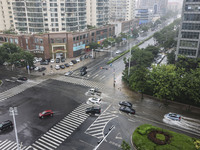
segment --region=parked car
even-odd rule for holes
[[[170,119],[170,120],[179,121],[181,120],[181,115],[174,113],[170,113],[172,112],[169,113],[164,115],[164,117]]]
[[[65,76],[69,76],[73,74],[73,71],[69,71],[64,74]]]
[[[135,114],[135,110],[129,107],[125,106],[122,106],[118,109],[121,111],[125,112],[126,113]]]
[[[86,70],[84,71],[83,71],[79,74],[82,76],[83,76],[88,73],[87,72]]]
[[[27,77],[20,77],[16,80],[20,82],[23,81],[27,81]]]
[[[76,61],[79,62],[80,62],[80,58],[76,58]]]
[[[39,67],[35,67],[34,70],[37,71],[41,68]]]
[[[46,110],[40,113],[39,114],[39,118],[45,118],[43,117],[53,116],[53,114],[54,114],[52,110]]]
[[[3,122],[0,124],[0,131],[4,131],[9,129],[12,128],[13,128],[13,124],[12,121],[8,120]]]
[[[100,105],[101,103],[101,99],[99,98],[94,97],[90,97],[88,100],[89,102],[93,104],[97,104]]]
[[[119,105],[123,106],[132,107],[132,104],[129,102],[125,101],[121,101],[120,103],[119,101]]]
[[[61,70],[62,69],[65,69],[65,65],[60,65]]]
[[[53,63],[56,61],[53,59],[51,59],[50,62]]]
[[[65,59],[63,58],[62,57],[61,62],[65,62]]]
[[[56,58],[56,63],[60,63],[60,59],[58,58]]]
[[[45,67],[41,67],[41,69],[40,67],[38,71],[41,72],[47,69]]]
[[[88,90],[89,93],[95,95],[93,94],[99,95],[102,93],[96,88],[92,88]]]
[[[82,68],[81,66],[80,72],[83,72],[87,70],[87,66],[83,66]]]
[[[50,63],[46,60],[44,61],[40,61],[40,65],[48,65]]]
[[[58,66],[57,64],[55,67],[56,70],[59,70],[60,68],[59,64]]]
[[[73,66],[73,63],[71,62],[68,64],[71,66]]]
[[[69,67],[70,66],[67,62],[65,65],[64,63],[65,67]]]
[[[94,114],[92,115],[96,114],[100,114],[101,112],[101,108],[97,107],[88,107],[90,108],[86,108],[85,112],[87,113],[85,114]]]
[[[75,64],[78,62],[75,60],[71,60],[72,63]]]

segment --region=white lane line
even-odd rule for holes
[[[100,122],[112,120],[112,118],[106,118],[108,119],[103,119],[95,121],[95,123],[98,122]]]
[[[101,80],[106,77],[104,76],[103,76],[99,79]]]
[[[69,118],[62,120],[65,121],[69,121],[76,124],[78,124],[76,123],[80,124],[85,120],[79,121],[75,121],[75,118]]]
[[[89,134],[97,132],[102,132],[103,130],[101,128],[100,130],[88,131],[88,133],[91,133]]]
[[[38,139],[39,141],[47,145],[56,149],[57,147],[41,139]],[[50,147],[49,149],[51,149]]]
[[[66,123],[61,123],[63,124],[59,123],[60,124],[64,126],[66,126],[66,128],[70,128],[69,129],[74,131],[76,128],[75,129],[73,125],[73,127],[70,126]]]
[[[69,131],[70,135],[73,131],[74,130],[71,130],[59,124],[56,125],[56,126],[63,129],[64,130],[68,130],[65,132]]]
[[[104,123],[94,123],[90,126],[96,126],[104,124],[104,125],[108,123],[106,122],[102,122]]]
[[[68,136],[63,136],[51,130],[48,131],[51,132],[51,133],[63,138],[64,139],[68,138],[66,137]]]
[[[65,141],[59,137],[56,136],[51,133],[47,132],[46,134],[55,138],[56,139],[63,141]]]
[[[72,122],[77,123],[77,122],[82,123],[83,121],[83,119],[78,118],[80,119],[69,117],[67,117],[62,120],[66,120],[70,119]]]
[[[106,119],[111,118],[113,118],[117,116],[115,115],[109,115],[111,116],[107,116],[101,117],[102,116],[98,117],[98,120],[102,120],[108,118]]]
[[[66,120],[65,121],[61,121],[64,123],[72,127],[74,127],[75,130],[76,128],[77,127],[80,125],[70,122],[72,121]]]
[[[87,130],[88,133],[88,130],[92,130],[100,128],[102,128],[103,130],[104,126],[99,126],[97,127],[91,127],[88,129]]]
[[[39,144],[39,145],[44,147],[50,150],[54,150],[51,148],[50,148],[42,143],[41,143],[37,141],[35,143]]]
[[[55,128],[56,128],[56,129],[65,133],[69,135],[71,134],[71,133],[58,127],[56,126],[52,127]]]
[[[12,146],[7,149],[8,150],[9,150],[16,147],[17,143],[14,143]]]
[[[69,135],[57,130],[57,129],[52,128],[50,129],[57,133],[62,134],[60,135],[64,136],[68,137]]]
[[[2,150],[6,150],[7,148],[8,147],[12,144],[14,144],[14,142],[10,142],[9,144],[5,146]]]
[[[91,78],[93,79],[95,78],[98,77],[98,74],[94,76]]]
[[[51,137],[52,136],[48,136],[47,134],[44,135],[42,135],[50,139],[55,141],[56,142],[60,143],[61,145],[62,142],[56,139]]]
[[[102,131],[101,133],[93,134],[91,135],[94,136],[103,135]]]
[[[43,136],[43,137],[40,138],[51,143],[57,146],[59,146],[59,144],[54,142],[54,141],[51,140]]]
[[[33,143],[33,145],[32,143],[33,147],[36,147],[40,149],[41,150],[45,150],[45,149]]]
[[[1,145],[0,149],[4,147],[6,145],[12,141],[7,141],[7,140],[3,142],[3,145]]]

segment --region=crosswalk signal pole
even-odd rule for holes
[[[98,140],[98,145],[92,150],[97,150],[98,148],[103,142],[106,138],[111,132],[115,127],[116,126],[111,126],[111,129],[110,127],[108,133],[106,133],[104,138],[102,138],[99,142]]]
[[[12,108],[14,107],[10,107],[9,109],[10,115],[14,116],[13,117],[14,127],[16,139],[17,146],[17,150],[20,150],[18,139],[17,130],[16,126],[15,115],[17,115],[17,107]]]

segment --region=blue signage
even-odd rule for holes
[[[73,47],[73,51],[77,51],[83,49],[85,49],[85,44],[80,45],[75,47]]]

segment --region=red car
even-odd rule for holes
[[[39,118],[43,118],[49,116],[53,116],[53,111],[51,110],[48,110],[44,111],[40,113],[39,114]]]

